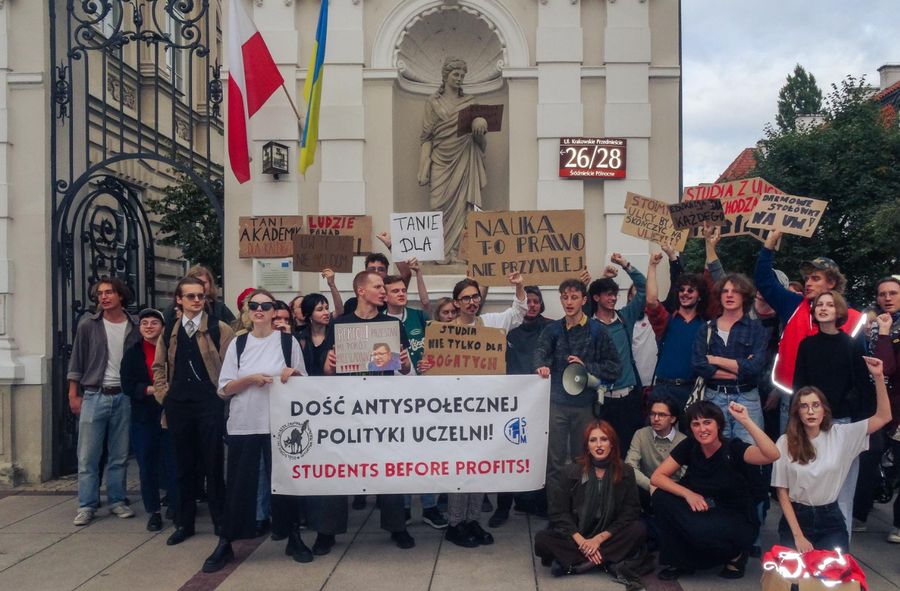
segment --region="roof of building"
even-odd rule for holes
[[[717,183],[726,182],[739,179],[746,178],[749,173],[756,167],[755,148],[745,148],[734,160],[719,177],[716,181]]]

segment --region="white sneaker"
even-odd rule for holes
[[[94,514],[93,510],[89,508],[82,508],[78,510],[78,511],[76,516],[73,521],[73,525],[78,526],[84,526],[88,524],[93,520]]]
[[[122,504],[114,506],[110,509],[110,513],[119,517],[123,519],[128,518],[133,518],[135,515],[135,513],[128,505]]]
[[[891,543],[896,543],[900,544],[900,527],[892,528],[887,537],[886,540]]]

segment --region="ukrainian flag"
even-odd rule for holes
[[[303,130],[299,164],[301,173],[305,174],[306,170],[314,161],[317,142],[322,83],[327,30],[328,10],[328,0],[321,0],[321,5],[317,28],[316,37],[304,87],[304,98],[307,103],[306,123]]]

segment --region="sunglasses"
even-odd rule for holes
[[[256,302],[252,301],[248,303],[248,308],[251,312],[260,309],[265,312],[273,310],[275,305],[273,302]]]
[[[182,296],[185,300],[193,301],[202,301],[206,298],[205,294],[189,293]]]
[[[681,287],[683,288],[679,288],[678,292],[681,293],[685,293],[690,294],[695,292],[696,290],[692,287]]]

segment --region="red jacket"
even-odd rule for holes
[[[772,371],[772,381],[775,386],[787,393],[793,393],[792,386],[797,355],[800,342],[807,337],[819,333],[818,325],[813,321],[809,300],[804,297],[786,324],[779,345],[778,351]],[[848,319],[840,328],[850,336],[856,336],[866,323],[866,317],[852,307],[848,312]]]

